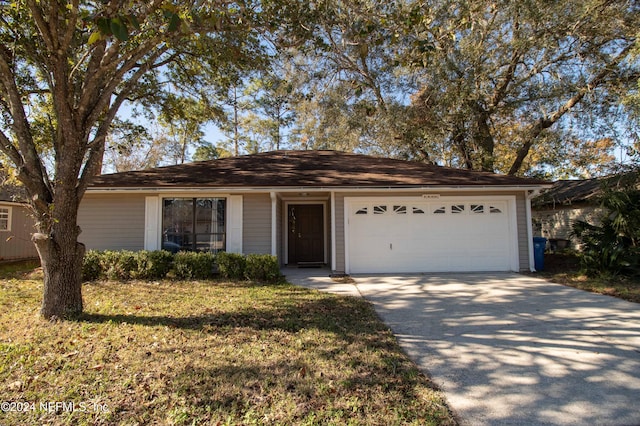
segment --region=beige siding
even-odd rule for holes
[[[83,231],[79,239],[86,244],[88,249],[117,249],[140,250],[144,248],[145,195],[122,195],[96,194],[85,196],[80,208],[78,221]],[[271,204],[269,194],[252,194],[243,196],[243,252],[248,254],[253,253],[265,254],[271,252]]]
[[[526,204],[526,197],[524,193],[520,193],[516,195],[516,210],[518,242],[519,260],[520,271],[527,271],[530,269],[529,256],[529,246],[527,227]]]
[[[459,197],[468,196],[484,196],[488,197],[495,196],[516,195],[516,216],[519,258],[519,265],[521,270],[529,270],[529,248],[527,232],[526,207],[526,200],[524,192],[511,193],[501,192],[440,192],[439,195],[444,197],[447,196]],[[405,197],[419,196],[415,192],[411,193],[395,192],[391,194],[387,192],[372,192],[370,193],[336,193],[336,272],[344,272],[345,268],[345,246],[344,223],[344,197]]]
[[[145,196],[136,194],[131,195],[89,194],[84,197],[80,207],[78,217],[78,222],[82,230],[78,240],[84,243],[88,249],[105,250],[112,249],[142,250],[144,246]]]
[[[79,223],[83,230],[79,240],[92,249],[125,249],[138,250],[144,247],[145,194],[126,195],[88,194],[82,202],[79,213]],[[258,194],[243,194],[243,253],[271,253],[271,200],[269,192]],[[352,193],[343,192],[335,194],[335,238],[336,258],[335,273],[345,272],[344,197],[394,197],[399,196],[420,197],[414,192],[386,192]],[[522,191],[517,193],[491,192],[441,192],[440,196],[475,196],[516,195],[516,219],[520,270],[529,269],[529,247],[526,216],[526,196]],[[279,198],[276,204],[276,251],[281,260],[285,258],[284,234],[286,230],[286,222],[283,199]],[[327,260],[331,259],[330,220],[330,213],[331,206],[327,204],[326,218],[327,222]]]
[[[571,247],[578,248],[579,244],[578,240],[570,235],[572,230],[572,226],[575,221],[584,221],[594,224],[599,224],[599,217],[604,213],[601,208],[583,204],[583,205],[562,206],[554,209],[551,208],[547,209],[534,210],[532,213],[533,231],[535,236],[541,236],[550,239],[567,239],[571,241]]]
[[[0,231],[0,260],[12,260],[34,258],[39,256],[31,239],[31,235],[35,230],[34,225],[35,223],[28,209],[19,205],[10,205],[0,204],[0,206],[11,209],[11,218],[10,231]]]
[[[243,252],[247,254],[266,254],[271,253],[271,203],[270,194],[251,194],[243,196]]]

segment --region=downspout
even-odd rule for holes
[[[270,192],[271,204],[271,254],[277,257],[277,196],[276,192]]]
[[[531,272],[536,272],[535,268],[534,249],[533,245],[532,224],[532,215],[531,200],[535,197],[540,194],[541,190],[537,189],[538,190],[528,191],[525,192],[526,202],[526,210],[527,232],[528,245],[529,259],[529,267]]]

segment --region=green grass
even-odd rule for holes
[[[42,285],[37,273],[22,275],[12,272],[0,281],[0,391],[0,402],[28,402],[27,412],[0,412],[0,425],[51,424],[124,424],[317,425],[321,424],[354,425],[455,425],[441,392],[403,355],[390,331],[379,321],[370,305],[361,299],[331,295],[289,285],[265,286],[212,281],[172,282],[91,283],[84,286],[85,313],[75,321],[46,322],[38,316]]]
[[[631,302],[640,303],[640,279],[632,277],[615,276],[609,277],[591,277],[579,272],[571,272],[567,273],[542,273],[541,275],[552,282],[559,283],[590,292],[607,295],[622,299]]]
[[[29,260],[5,261],[0,263],[0,279],[14,278],[19,277],[23,277],[27,274],[37,270],[40,265],[39,259],[27,259]]]
[[[581,271],[578,258],[572,253],[545,254],[545,270],[541,272],[537,273],[537,275],[550,281],[566,285],[587,291],[611,296],[633,302],[640,303],[640,277],[610,276],[588,276]]]

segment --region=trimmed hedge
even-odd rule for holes
[[[276,256],[264,254],[262,255],[254,254],[246,255],[246,262],[245,277],[250,280],[269,282],[275,282],[280,280],[283,278],[280,272],[279,263]]]
[[[241,254],[223,252],[219,252],[216,257],[216,259],[221,277],[234,280],[241,280],[245,278],[246,261],[246,257]]]
[[[208,279],[213,277],[217,270],[222,278],[236,280],[252,280],[266,282],[276,282],[282,278],[277,257],[270,255],[246,255],[222,252],[215,254],[204,252],[180,252],[173,254],[167,251],[148,251],[144,250],[136,252],[124,250],[120,251],[104,251],[88,250],[85,255],[83,263],[83,281],[106,280],[125,281],[131,279],[155,280],[167,278],[171,276],[178,279]]]
[[[85,281],[92,281],[100,279],[102,275],[103,270],[101,262],[102,255],[100,251],[90,250],[85,253],[83,261],[82,280]]]
[[[137,270],[135,277],[139,279],[145,279],[149,280],[165,278],[171,270],[174,259],[173,255],[170,252],[162,250],[154,251],[148,251],[145,250],[137,252]]]
[[[215,255],[207,252],[190,252],[182,251],[174,254],[174,260],[173,269],[175,277],[179,279],[206,279],[213,276],[215,269]]]
[[[171,253],[164,251],[141,251],[135,252],[126,250],[118,251],[100,251],[90,250],[86,252],[83,262],[83,281],[89,281],[103,279],[125,281],[131,279],[164,279],[172,267],[173,257]]]
[[[250,280],[266,282],[278,282],[281,278],[279,263],[276,256],[265,254],[252,254],[246,255],[231,253],[221,252],[217,254],[216,259],[221,277],[234,280]]]

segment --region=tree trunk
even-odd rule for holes
[[[32,238],[37,248],[44,274],[44,288],[41,315],[46,319],[59,318],[64,318],[81,313],[83,309],[82,294],[82,263],[85,251],[85,246],[77,241],[80,231],[77,222],[77,204],[74,200],[56,204],[54,199],[54,207],[52,217],[46,222],[41,220],[39,226],[41,232],[34,234]]]
[[[34,238],[44,272],[44,290],[41,314],[44,318],[64,318],[82,313],[83,305],[81,290],[82,286],[82,262],[85,250],[84,245],[75,241],[53,241],[43,234],[35,234]]]
[[[491,133],[490,122],[490,115],[482,106],[475,102],[473,106],[476,114],[476,126],[473,138],[480,151],[480,166],[482,171],[494,172],[494,153],[495,143]]]

